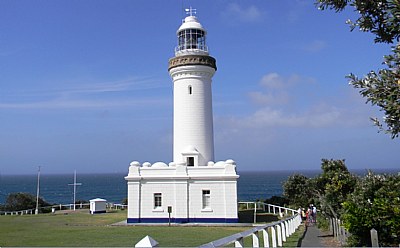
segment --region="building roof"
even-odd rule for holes
[[[184,21],[177,31],[177,35],[180,31],[187,29],[198,29],[204,31],[206,34],[206,31],[198,20],[196,16],[187,16],[184,20]]]

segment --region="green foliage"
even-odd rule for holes
[[[367,176],[358,181],[354,193],[349,195],[347,201],[342,204],[345,212],[342,217],[345,227],[352,233],[353,237],[350,241],[349,245],[360,246],[371,246],[370,235],[370,229],[374,228],[378,231],[380,246],[391,246],[400,244],[400,175],[379,175],[369,172]]]
[[[320,10],[330,9],[339,12],[345,9],[348,5],[360,14],[360,17],[354,21],[349,20],[348,23],[353,31],[357,27],[364,32],[370,32],[376,36],[375,41],[377,43],[393,43],[394,40],[398,40],[400,36],[400,2],[396,0],[327,0],[317,0],[316,4]]]
[[[377,72],[372,71],[361,79],[352,74],[348,76],[351,85],[360,90],[360,94],[367,99],[367,103],[378,106],[385,116],[382,121],[377,118],[371,118],[374,123],[380,130],[390,135],[392,139],[397,138],[400,132],[400,74],[398,70],[400,63],[400,50],[399,44],[392,47],[392,54],[384,57],[384,65],[388,67]],[[391,43],[398,42],[400,38],[400,0],[395,0],[317,0],[316,4],[320,10],[331,9],[338,12],[343,10],[349,5],[361,15],[357,20],[347,22],[353,31],[357,27],[364,32],[369,32],[375,35],[375,43]]]
[[[343,222],[346,229],[351,233],[351,237],[347,240],[349,246],[371,246],[370,231],[373,228],[378,231],[380,246],[397,246],[400,242],[400,174],[396,175],[376,175],[370,171],[365,177],[358,177],[350,173],[347,168],[344,160],[332,160],[323,159],[321,165],[322,173],[313,178],[308,178],[300,174],[296,174],[288,178],[284,185],[284,196],[288,198],[291,204],[300,204],[305,207],[309,203],[313,203],[321,210],[322,214],[329,217],[340,218]],[[319,214],[319,223],[323,217]]]
[[[324,218],[324,216],[321,217],[321,215],[317,215],[317,224],[318,228],[324,230],[324,231],[328,231],[329,229],[329,220],[328,218]]]
[[[370,118],[380,130],[390,134],[392,138],[398,137],[400,130],[400,74],[398,71],[400,64],[400,47],[397,46],[392,49],[393,53],[392,55],[385,56],[385,60],[384,64],[389,68],[379,70],[378,73],[372,71],[363,78],[361,80],[352,74],[348,76],[350,83],[356,88],[360,89],[360,94],[367,99],[367,104],[368,102],[379,107],[386,117],[383,119],[385,123],[386,127],[384,127],[381,121],[377,118]]]
[[[16,211],[23,210],[32,209],[36,208],[36,196],[33,195],[28,193],[24,193],[18,192],[20,193],[13,193],[9,194],[7,198],[4,206],[4,210],[7,211]],[[40,207],[49,206],[50,204],[46,202],[41,198],[39,196],[39,205]]]
[[[332,160],[323,159],[321,167],[322,173],[314,179],[315,186],[315,190],[319,200],[320,204],[320,209],[326,213],[330,217],[334,217],[339,218],[342,211],[342,204],[346,199],[348,194],[352,193],[354,189],[357,179],[357,177],[349,172],[345,164],[345,160]]]
[[[311,180],[305,176],[300,174],[294,174],[285,181],[283,185],[283,196],[288,199],[291,206],[299,207],[303,207],[303,208],[308,206],[313,202],[313,198],[314,194],[311,185]]]

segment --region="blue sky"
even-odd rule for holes
[[[196,7],[199,20],[208,31],[207,41],[211,55],[217,59],[218,70],[213,79],[213,93],[215,150],[216,160],[235,159],[239,171],[254,170],[286,170],[319,169],[321,158],[345,159],[348,168],[399,168],[399,140],[391,140],[389,136],[378,132],[368,117],[381,115],[377,108],[366,104],[364,99],[349,85],[345,76],[352,72],[360,76],[380,68],[384,55],[389,53],[390,46],[373,44],[373,35],[356,31],[352,32],[345,23],[347,19],[355,19],[356,15],[350,10],[339,14],[332,11],[318,11],[311,0],[187,1],[150,1],[58,0],[54,1],[2,0],[0,4],[0,174],[25,174],[36,173],[38,165],[42,166],[43,173],[71,173],[75,169],[80,173],[127,172],[130,161],[170,162],[172,158],[172,83],[167,70],[168,59],[173,57],[176,44],[176,31],[185,15],[183,8]]]

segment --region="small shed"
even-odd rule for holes
[[[97,198],[95,199],[90,200],[90,213],[93,214],[102,213],[106,213],[106,205],[107,201],[105,199]]]

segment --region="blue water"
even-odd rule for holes
[[[77,174],[77,182],[82,183],[81,187],[77,185],[76,200],[88,200],[99,197],[105,199],[110,202],[121,203],[123,199],[127,197],[127,185],[124,179],[126,174],[110,173],[112,174]],[[238,183],[238,201],[251,201],[269,198],[274,195],[278,196],[282,196],[282,184],[288,177],[294,173],[293,171],[280,171],[270,172],[265,171],[261,172],[239,172],[240,177]],[[73,186],[69,186],[73,181],[73,173],[66,175],[41,175],[40,180],[40,196],[49,203],[66,204],[73,202]],[[0,178],[0,204],[3,204],[8,194],[16,192],[27,192],[36,195],[37,183],[37,175],[2,175]],[[307,172],[300,172],[305,176],[312,177],[319,173],[319,171],[311,171]]]
[[[120,203],[123,199],[127,197],[127,185],[124,179],[125,174],[112,174],[77,174],[77,182],[83,184],[77,187],[76,200],[88,200],[99,197],[105,199],[110,202]],[[282,184],[292,172],[240,172],[240,177],[238,183],[238,199],[242,201],[251,201],[268,198],[274,195],[282,195]],[[73,174],[67,175],[44,175],[42,174],[40,178],[40,196],[50,203],[58,203],[65,204],[73,202],[73,186],[69,186],[73,181]],[[0,177],[0,204],[5,202],[7,195],[14,192],[27,192],[36,195],[37,183],[37,175],[4,175]]]

